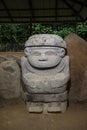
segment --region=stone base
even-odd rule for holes
[[[67,105],[67,101],[63,101],[65,102],[56,102],[46,103],[36,102],[38,103],[34,102],[26,102],[28,111],[31,113],[43,113],[41,112],[46,113],[54,113],[52,112],[56,113],[54,112],[60,112],[64,113],[66,111]]]

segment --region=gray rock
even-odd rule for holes
[[[64,113],[66,111],[67,107],[67,101],[63,101],[65,102],[57,102],[49,103],[48,107],[47,111],[48,109],[48,112],[60,112]]]
[[[7,57],[1,56],[0,57],[0,63],[2,63],[4,61],[8,60]]]
[[[66,101],[68,96],[67,95],[67,91],[65,91],[65,92],[57,94],[41,94],[43,93],[39,94],[35,94],[31,93],[32,94],[29,93],[28,97],[28,101],[33,102],[56,102],[54,101],[58,102],[56,101],[60,102],[58,101],[62,102],[60,101]]]
[[[66,111],[67,107],[67,101],[64,102],[58,102],[46,103],[36,102],[38,103],[34,102],[26,102],[27,108],[27,110],[31,113],[43,113],[41,112],[46,113],[60,112],[64,113]]]
[[[32,112],[39,113],[43,112],[43,104],[41,103],[36,103],[30,102],[26,102],[27,107],[28,111],[32,113]]]
[[[59,36],[50,34],[41,34],[32,36],[26,41],[25,46],[24,53],[25,51],[25,57],[22,57],[21,59],[22,73],[22,79],[28,94],[27,100],[30,102],[29,112],[41,112],[46,110],[47,111],[51,112],[51,111],[55,112],[60,110],[61,111],[65,111],[66,109],[66,103],[65,103],[62,105],[57,105],[59,104],[54,105],[53,102],[57,102],[66,101],[67,99],[67,90],[66,92],[67,86],[67,82],[68,82],[70,77],[69,66],[69,56],[66,56],[66,44],[64,40]],[[48,106],[49,103],[52,103],[50,109]],[[40,106],[40,102],[42,103],[43,101],[43,105]],[[48,104],[45,104],[45,102],[48,102]],[[36,103],[36,104],[34,103],[35,101]]]
[[[10,60],[3,61],[1,62],[0,67],[0,96],[6,99],[14,98],[18,98],[20,95],[20,70],[15,60],[9,59]]]

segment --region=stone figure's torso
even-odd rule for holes
[[[23,57],[22,60],[22,64],[23,68],[25,68],[23,76],[23,80],[26,85],[27,91],[31,93],[56,93],[63,92],[66,88],[67,81],[69,80],[69,57],[67,56],[63,58],[60,64],[53,68],[49,69],[42,70],[44,71],[38,69],[38,70],[34,68],[28,63],[27,58]]]

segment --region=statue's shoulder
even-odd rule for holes
[[[64,59],[65,65],[64,72],[68,74],[69,74],[69,56],[65,56]]]
[[[24,56],[22,58],[21,56],[21,61],[26,61],[27,58]]]
[[[22,58],[21,56],[21,62],[23,63],[27,61],[27,59],[24,55]]]
[[[64,59],[64,61],[68,66],[69,62],[69,56],[65,56]]]
[[[26,64],[27,60],[28,59],[24,56],[22,57],[21,58],[21,65],[24,66]]]
[[[21,63],[22,69],[22,73],[25,74],[27,73],[27,68],[26,63],[27,65],[27,59],[24,55],[22,58],[21,56]]]

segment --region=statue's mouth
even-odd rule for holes
[[[40,59],[38,61],[44,62],[49,60],[46,59]]]

